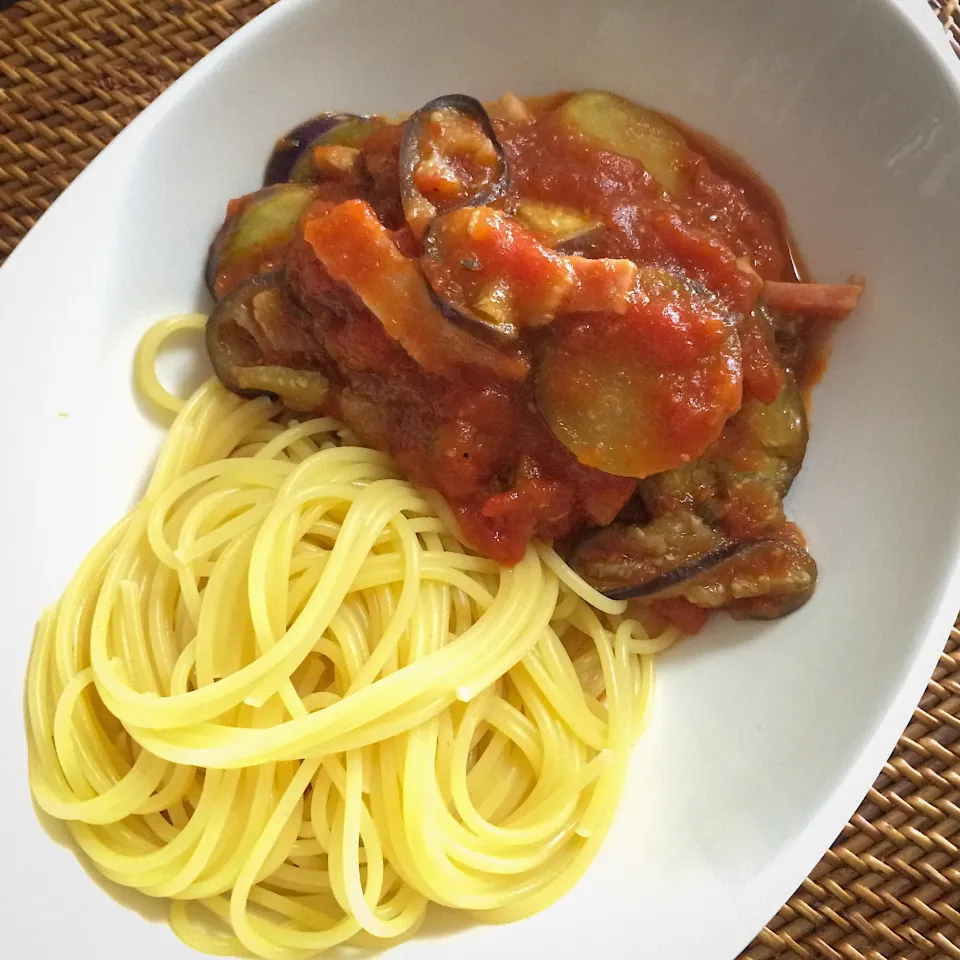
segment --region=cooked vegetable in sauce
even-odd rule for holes
[[[324,166],[316,162],[317,149],[321,148],[320,156],[329,156],[333,148],[341,148],[340,156],[350,156],[347,150],[358,156],[361,144],[378,124],[378,120],[350,114],[329,113],[312,118],[300,125],[278,141],[268,161],[264,177],[264,187],[289,181],[300,182],[312,182]]]
[[[484,205],[507,195],[510,189],[509,166],[491,119],[480,102],[465,95],[448,95],[431,101],[414,113],[404,125],[399,154],[401,200],[406,218],[415,235],[419,237],[438,214],[455,207]]]
[[[442,493],[474,548],[506,565],[520,560],[531,537],[555,541],[585,579],[611,596],[645,604],[688,632],[698,628],[711,610],[726,608],[734,617],[773,618],[799,608],[814,592],[818,571],[798,528],[784,514],[783,500],[803,463],[809,433],[805,397],[821,372],[829,325],[854,310],[863,285],[807,283],[774,196],[742,163],[692,130],[613,93],[588,91],[524,100],[510,93],[490,105],[460,94],[435,98],[401,122],[332,112],[309,119],[276,143],[261,190],[233,201],[208,257],[207,282],[219,301],[207,327],[208,350],[220,380],[239,394],[277,396],[291,411],[331,413],[343,419],[365,443],[390,453],[411,479]]]

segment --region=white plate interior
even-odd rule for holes
[[[14,433],[2,479],[6,542],[1,560],[9,656],[3,676],[4,759],[13,776],[2,797],[2,827],[9,865],[3,876],[6,940],[38,957],[126,958],[133,942],[143,960],[193,956],[164,926],[150,929],[94,886],[68,851],[52,845],[36,821],[26,788],[20,688],[33,623],[42,605],[55,599],[75,565],[134,495],[156,448],[158,430],[130,393],[133,345],[152,319],[205,304],[200,275],[206,247],[228,198],[256,188],[272,140],[306,115],[325,109],[389,112],[412,108],[440,93],[460,91],[491,98],[509,87],[525,95],[586,86],[610,88],[683,118],[741,152],[778,192],[815,276],[827,282],[862,273],[870,283],[861,309],[837,331],[830,368],[815,395],[813,443],[787,507],[806,532],[822,573],[815,601],[785,621],[764,625],[721,622],[664,657],[656,716],[633,759],[630,781],[612,835],[584,881],[562,904],[521,925],[468,930],[438,920],[432,933],[457,932],[455,948],[463,958],[525,955],[534,947],[577,955],[591,947],[613,957],[731,958],[791,893],[860,799],[920,693],[957,605],[960,544],[960,376],[960,277],[955,264],[956,225],[960,219],[960,99],[946,59],[890,0],[665,4],[624,0],[453,3],[374,0],[287,0],[225,45],[137,121],[58,203],[0,273],[0,313],[6,334],[0,365],[9,390],[7,429]],[[433,957],[452,944],[431,939],[396,948],[396,956]],[[140,898],[124,897],[155,918],[164,912]]]

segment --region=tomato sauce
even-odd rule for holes
[[[481,552],[507,565],[519,561],[531,536],[552,540],[584,528],[609,523],[633,494],[636,480],[600,470],[580,461],[553,435],[537,406],[533,378],[511,380],[467,364],[445,372],[426,372],[390,335],[354,293],[333,281],[307,241],[299,239],[287,254],[287,272],[296,299],[309,311],[323,347],[332,360],[333,404],[365,442],[389,452],[412,480],[437,490],[449,501],[467,539]],[[691,188],[686,196],[668,197],[639,161],[603,149],[564,129],[549,110],[526,124],[497,123],[517,197],[585,210],[601,220],[605,228],[589,253],[591,257],[622,258],[682,271],[712,291],[729,311],[749,311],[757,295],[757,281],[737,266],[746,257],[760,279],[782,279],[792,276],[792,258],[782,226],[755,192],[714,170],[708,158],[693,150],[685,173]],[[365,146],[367,168],[373,176],[373,190],[353,189],[353,195],[370,198],[400,250],[413,253],[418,246],[398,215],[396,162],[399,140],[396,127],[384,127]],[[676,449],[689,445],[691,431],[710,431],[740,405],[740,385],[731,386],[730,406],[713,413],[696,397],[704,379],[695,376],[663,378],[653,406],[682,413],[664,420],[677,435]],[[675,360],[704,349],[696,340],[719,335],[717,330],[679,315],[666,316],[653,309],[618,318],[616,324],[634,324],[640,349]],[[776,394],[783,376],[767,345],[746,336],[746,389],[762,399]],[[606,343],[611,316],[587,313],[561,318],[554,328],[575,330],[574,341],[587,351],[617,348]],[[535,357],[537,343],[526,341],[520,350]],[[327,187],[331,200],[342,200],[344,191]]]
[[[429,374],[409,357],[362,304],[341,301],[336,312],[326,305],[341,296],[305,241],[292,247],[287,264],[296,295],[308,305],[324,347],[337,367],[332,373],[335,407],[365,443],[389,452],[410,479],[439,491],[449,501],[467,539],[481,552],[508,565],[520,560],[532,535],[554,540],[583,525],[608,524],[630,496],[635,485],[632,479],[613,476],[580,464],[550,433],[536,408],[529,383],[485,375],[474,368],[462,367],[454,378]]]
[[[755,308],[764,283],[804,279],[777,200],[737,157],[680,124],[662,140],[673,153],[650,164],[659,179],[628,148],[614,149],[571,126],[565,106],[575,101],[564,94],[527,101],[517,116],[493,121],[498,142],[487,139],[490,119],[430,108],[416,134],[422,161],[404,181],[404,131],[413,124],[377,124],[359,148],[340,148],[343,173],[327,171],[305,186],[311,200],[290,238],[280,228],[220,262],[214,285],[219,297],[258,271],[279,270],[291,316],[289,343],[277,323],[259,346],[264,364],[290,367],[299,356],[330,379],[327,409],[342,418],[363,442],[391,454],[407,477],[444,495],[473,547],[506,565],[520,561],[531,537],[553,541],[609,524],[637,497],[637,479],[675,471],[716,453],[745,471],[758,455],[755,441],[733,423],[742,403],[772,404],[785,387],[787,365],[804,387],[823,367],[824,324],[811,317],[782,331]],[[763,487],[746,485],[715,521],[726,536],[766,535],[778,524],[792,542],[801,539]],[[231,203],[223,236],[253,202],[269,224],[270,196],[264,191]],[[692,630],[702,619],[677,598],[665,602],[664,615]],[[471,206],[469,194],[505,170],[509,179],[487,183],[485,200]],[[647,127],[662,132],[666,122],[648,113]]]
[[[783,279],[790,274],[790,258],[785,236],[778,222],[754,207],[747,190],[715,174],[706,158],[694,153],[689,163],[690,195],[668,197],[639,161],[601,148],[572,134],[550,113],[543,120],[504,138],[517,191],[521,196],[586,209],[602,216],[606,228],[591,255],[620,257],[687,271],[735,305],[755,300],[756,290],[737,265],[737,257],[748,257],[762,279]]]

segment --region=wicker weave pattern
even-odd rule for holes
[[[134,0],[23,0],[0,17],[0,259],[7,254],[68,183],[139,111],[189,67],[245,22],[276,0],[181,0],[174,2]]]
[[[960,960],[960,630],[955,628],[922,700],[895,751],[864,802],[812,874],[743,955],[743,960],[759,960],[788,955],[835,960],[948,958]]]
[[[812,874],[742,955],[741,960],[797,957],[836,960],[960,960],[960,630],[954,630],[914,718],[867,798]],[[61,190],[153,98],[222,39],[277,0],[22,0],[0,16],[0,260],[7,255]],[[960,54],[959,0],[933,0]]]

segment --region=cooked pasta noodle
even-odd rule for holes
[[[430,902],[472,912],[481,920],[506,921],[534,914],[564,894],[584,872],[607,831],[621,790],[629,747],[646,723],[653,684],[653,655],[677,638],[673,628],[653,637],[617,603],[591,590],[547,545],[532,544],[520,564],[507,569],[464,548],[449,514],[433,497],[401,478],[388,457],[360,446],[334,419],[291,420],[270,399],[241,400],[212,379],[183,403],[160,386],[153,361],[167,335],[203,322],[195,315],[164,321],[145,337],[135,362],[139,386],[159,405],[177,412],[143,499],[89,553],[59,601],[39,619],[27,680],[31,787],[41,809],[67,822],[78,846],[107,878],[171,902],[172,929],[188,944],[210,954],[302,959],[347,941],[385,943],[416,931]]]

